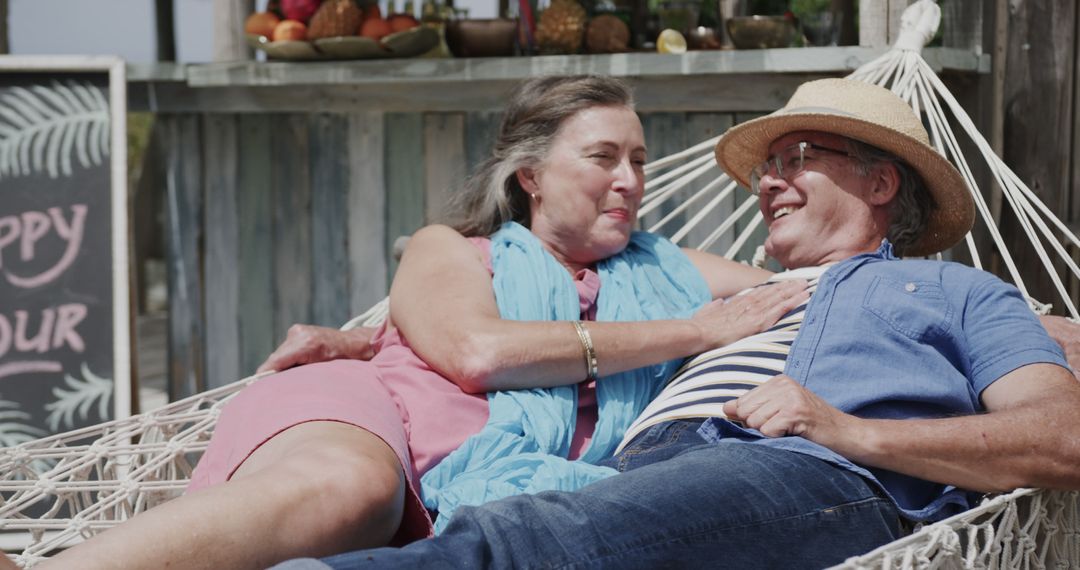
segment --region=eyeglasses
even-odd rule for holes
[[[812,160],[816,158],[813,153],[815,151],[826,152],[851,157],[855,156],[850,152],[826,147],[804,141],[786,147],[776,154],[771,156],[751,171],[750,176],[750,190],[755,195],[760,195],[760,183],[762,178],[767,175],[772,168],[776,167],[776,176],[790,182],[793,177],[804,170],[805,162],[808,158]],[[808,157],[807,152],[811,151]]]

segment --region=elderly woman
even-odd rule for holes
[[[424,227],[411,238],[391,288],[391,316],[371,341],[372,360],[340,359],[296,367],[253,384],[228,404],[187,494],[52,559],[81,567],[264,567],[280,560],[411,541],[432,534],[431,510],[444,522],[456,506],[542,489],[575,489],[614,472],[592,464],[610,456],[629,424],[663,385],[680,359],[760,331],[806,299],[805,282],[765,288],[729,302],[710,302],[764,280],[769,274],[699,252],[683,252],[666,240],[633,230],[643,191],[646,146],[629,90],[617,80],[598,77],[540,78],[523,84],[510,102],[493,153],[458,195],[452,225]],[[366,354],[368,344],[348,333],[299,329],[267,366]]]

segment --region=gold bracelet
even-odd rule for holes
[[[589,332],[583,325],[581,321],[574,321],[572,322],[578,335],[583,348],[587,373],[587,380],[592,381],[596,380],[598,373],[598,365],[597,356]]]

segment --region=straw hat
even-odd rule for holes
[[[891,153],[903,160],[918,172],[936,202],[924,235],[904,254],[915,256],[932,254],[955,245],[971,228],[974,221],[974,203],[963,178],[953,165],[929,145],[929,138],[919,118],[904,101],[887,89],[860,81],[847,79],[824,79],[805,83],[798,88],[785,107],[767,116],[752,120],[729,129],[715,147],[716,159],[721,168],[745,187],[749,187],[748,179],[752,169],[767,159],[770,144],[783,135],[797,131],[816,131],[840,135],[866,143]]]

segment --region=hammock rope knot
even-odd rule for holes
[[[940,25],[941,13],[940,8],[934,0],[920,0],[907,8],[902,15],[900,29],[898,38],[894,45],[895,49],[918,52],[934,38]]]

